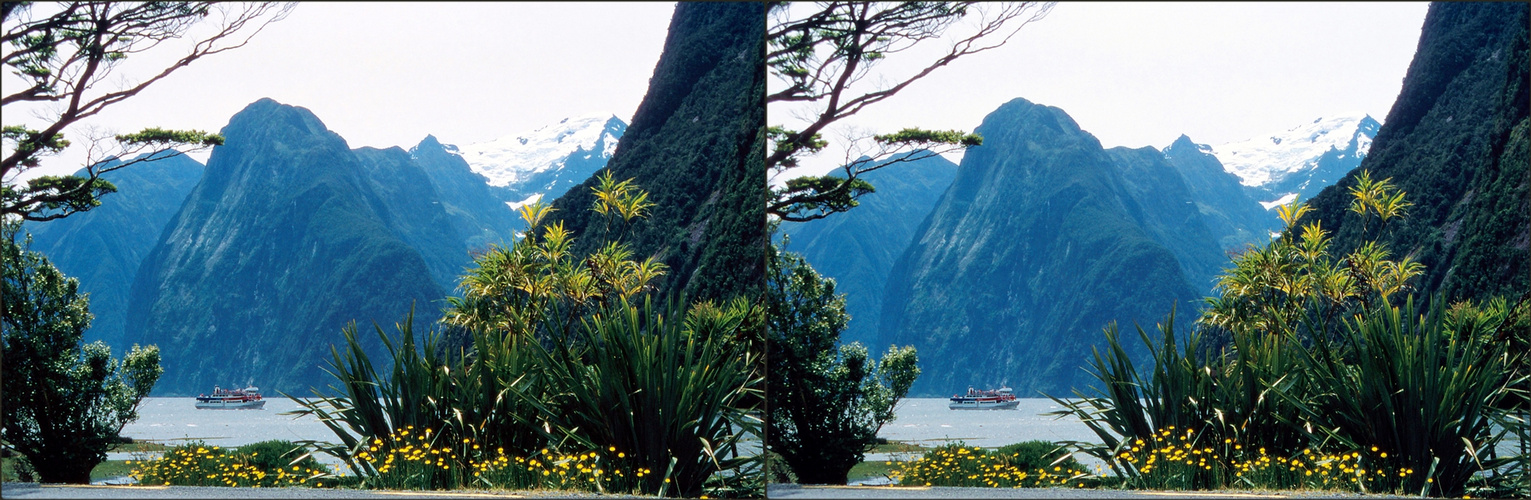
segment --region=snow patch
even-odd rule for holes
[[[1295,173],[1316,168],[1318,158],[1333,151],[1346,151],[1353,139],[1357,142],[1357,154],[1362,155],[1369,149],[1372,137],[1359,130],[1359,124],[1367,115],[1363,113],[1353,113],[1320,119],[1276,134],[1211,146],[1211,152],[1223,165],[1225,170],[1237,176],[1245,186],[1260,186],[1279,181]]]
[[[1294,193],[1288,193],[1273,201],[1267,202],[1258,202],[1263,206],[1265,210],[1270,210],[1278,206],[1289,204],[1297,198],[1297,193],[1293,192]]]
[[[491,141],[458,147],[447,145],[447,150],[463,157],[472,171],[486,177],[493,186],[504,187],[541,172],[562,168],[570,155],[582,150],[594,151],[598,142],[602,142],[602,155],[609,159],[619,139],[605,126],[615,115],[595,113],[564,119],[557,124],[542,127],[530,132],[506,136]]]
[[[518,211],[521,207],[535,203],[541,200],[542,196],[542,193],[535,193],[518,202],[506,202],[506,203],[512,211]]]

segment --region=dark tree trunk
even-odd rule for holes
[[[801,458],[794,463],[789,458],[789,464],[797,478],[798,484],[818,484],[843,485],[848,482],[848,473],[855,465],[857,461],[849,457],[815,457],[816,459],[805,460]]]
[[[75,457],[40,457],[36,459],[29,459],[41,483],[89,484],[91,472],[99,462]]]

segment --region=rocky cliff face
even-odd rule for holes
[[[1524,3],[1447,3],[1433,3],[1426,17],[1419,45],[1398,97],[1358,170],[1369,170],[1373,179],[1390,178],[1412,204],[1406,219],[1382,228],[1373,219],[1368,229],[1361,218],[1348,211],[1355,174],[1346,177],[1311,200],[1314,210],[1304,222],[1321,221],[1324,228],[1335,232],[1334,251],[1348,252],[1367,239],[1380,239],[1396,256],[1411,255],[1427,268],[1418,292],[1443,295],[1449,301],[1500,296],[1517,297],[1529,289],[1528,243],[1531,239],[1531,204],[1528,149],[1528,100],[1528,6]]]
[[[1209,227],[1188,184],[1178,170],[1167,161],[1164,154],[1151,147],[1132,149],[1119,147],[1106,150],[1131,202],[1124,204],[1137,226],[1145,230],[1149,237],[1174,255],[1186,279],[1202,295],[1209,294],[1216,276],[1227,262],[1225,255],[1218,243],[1220,239]]]
[[[388,151],[361,154],[378,161],[364,162],[307,110],[264,99],[244,108],[222,131],[227,143],[214,149],[204,178],[169,222],[135,278],[126,320],[129,341],[160,346],[166,371],[156,388],[156,395],[184,395],[205,392],[210,385],[254,382],[269,390],[304,395],[309,387],[324,387],[326,379],[321,369],[346,323],[393,325],[414,305],[420,331],[435,317],[444,290],[432,279],[430,263],[407,241],[420,224],[399,224],[409,208],[395,205],[378,192],[367,172],[398,167],[386,164]],[[377,342],[362,334],[369,349],[378,352]]]
[[[1137,155],[1129,151],[1109,153],[1060,109],[1015,99],[989,115],[976,130],[986,141],[966,153],[955,179],[889,275],[881,320],[883,333],[897,345],[913,345],[919,350],[923,374],[911,393],[930,396],[947,394],[960,387],[1010,385],[1022,395],[1067,394],[1071,387],[1084,387],[1087,375],[1080,369],[1102,338],[1101,328],[1113,320],[1130,329],[1133,321],[1151,327],[1176,306],[1185,311],[1201,296],[1185,275],[1175,252],[1156,239],[1153,218],[1165,222],[1176,215],[1143,205],[1134,194],[1131,166],[1119,165],[1113,155]]]
[[[33,249],[46,255],[65,274],[79,279],[81,292],[90,294],[89,310],[96,316],[84,337],[86,342],[105,341],[118,355],[131,346],[124,343],[124,324],[130,291],[141,261],[154,247],[166,222],[171,219],[202,176],[203,165],[184,155],[176,154],[152,161],[138,163],[101,175],[118,187],[118,192],[102,197],[100,206],[87,212],[44,223],[27,223],[23,225],[34,237]],[[115,158],[106,165],[119,163]]]
[[[440,143],[434,136],[428,136],[409,151],[410,158],[427,175],[441,197],[439,201],[450,216],[453,228],[469,250],[482,250],[493,244],[508,245],[513,241],[517,231],[524,230],[524,223],[507,203],[514,201],[512,194],[504,188],[492,186],[487,178],[474,172],[453,146]]]
[[[1262,245],[1269,241],[1269,232],[1279,229],[1280,220],[1273,212],[1265,209],[1240,183],[1238,177],[1228,172],[1213,154],[1210,146],[1195,143],[1188,137],[1183,135],[1163,151],[1164,159],[1178,171],[1206,225],[1224,251],[1241,251],[1252,244]]]
[[[764,161],[764,70],[763,51],[765,6],[751,3],[684,3],[677,4],[665,45],[646,94],[606,168],[619,180],[633,178],[636,185],[647,191],[655,205],[649,216],[635,225],[627,235],[638,256],[654,256],[670,268],[662,285],[663,294],[684,292],[694,300],[758,293],[764,280],[764,201],[766,193]],[[587,180],[554,202],[554,217],[580,238],[574,250],[589,253],[602,242],[600,220],[587,210],[592,205],[594,180]]]
[[[878,328],[888,274],[898,258],[910,244],[921,224],[955,177],[957,166],[944,158],[935,156],[916,161],[891,165],[859,176],[875,185],[876,192],[861,197],[855,209],[823,219],[802,223],[783,222],[779,231],[791,238],[786,250],[799,253],[821,274],[837,281],[837,291],[846,295],[846,311],[852,318],[840,338],[841,343],[860,342],[873,352],[882,352],[890,342],[881,338]]]

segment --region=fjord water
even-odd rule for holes
[[[907,442],[924,446],[936,446],[959,441],[968,445],[992,448],[1030,440],[1100,442],[1099,438],[1075,417],[1069,416],[1060,419],[1042,414],[1061,410],[1055,401],[1042,398],[1022,398],[1016,410],[952,410],[948,408],[949,399],[943,398],[909,398],[901,401],[895,411],[898,418],[883,426],[878,436],[893,441]]]
[[[993,448],[1031,440],[1060,441],[1101,442],[1099,438],[1073,415],[1059,418],[1042,414],[1061,410],[1055,401],[1043,398],[1021,398],[1015,410],[950,410],[948,398],[905,398],[894,408],[897,418],[883,426],[877,436],[888,440],[932,447],[959,442],[966,445]],[[868,454],[867,460],[917,460],[921,455],[916,453],[893,453],[889,454]],[[1104,467],[1104,462],[1082,453],[1074,453],[1075,459],[1088,468]]]
[[[144,399],[139,408],[140,419],[124,427],[121,434],[137,441],[154,441],[173,446],[192,440],[202,440],[208,444],[227,448],[273,439],[293,441],[309,440],[337,442],[335,434],[312,416],[297,417],[282,414],[299,409],[298,405],[289,399],[275,397],[267,398],[264,408],[259,410],[199,410],[194,407],[195,397],[150,397]]]
[[[902,400],[896,409],[897,419],[884,426],[878,436],[891,440],[931,446],[960,441],[973,446],[994,447],[1035,439],[1054,441],[1072,440],[1098,442],[1098,438],[1075,417],[1057,418],[1040,414],[1060,410],[1053,400],[1038,398],[1022,398],[1017,410],[956,411],[948,409],[946,398],[911,398]],[[297,404],[285,398],[268,398],[263,410],[198,410],[194,408],[195,398],[174,398],[152,397],[144,400],[139,410],[140,419],[124,427],[122,434],[138,441],[153,441],[173,445],[192,440],[201,440],[211,445],[233,447],[271,439],[330,441],[336,441],[335,435],[313,416],[294,417],[283,413],[298,409]]]

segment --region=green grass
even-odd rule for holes
[[[0,481],[7,482],[15,482],[19,481],[14,470],[13,465],[14,458],[7,457],[5,458],[0,458]]]
[[[162,443],[150,441],[138,441],[133,443],[120,444],[109,451],[114,452],[136,453],[141,452],[164,452],[171,447]]]
[[[895,441],[886,442],[878,444],[868,453],[899,453],[908,452],[923,453],[931,448],[911,443]]]
[[[849,472],[847,477],[849,481],[853,482],[873,478],[881,478],[889,475],[890,471],[894,470],[897,466],[897,462],[892,463],[896,465],[890,465],[884,461],[863,461],[854,466]]]
[[[891,464],[881,460],[872,460],[858,463],[848,472],[848,481],[852,482],[874,478],[886,477],[898,465],[896,461]],[[923,453],[931,448],[907,442],[881,440],[867,453]]]
[[[106,460],[91,471],[91,480],[96,481],[129,475],[132,467],[127,464],[127,460]],[[145,453],[162,452],[170,448],[166,445],[158,442],[148,441],[140,441],[132,443],[119,444],[108,452],[133,453]],[[14,468],[15,457],[0,458],[0,481],[7,482],[19,482],[20,480]]]
[[[91,481],[97,481],[119,477],[128,476],[133,468],[126,460],[108,460],[95,467],[91,472]]]

